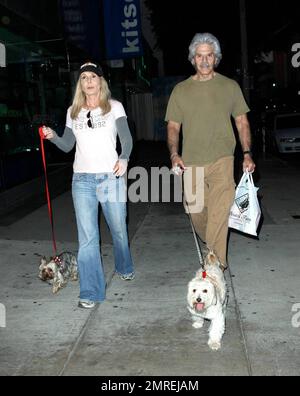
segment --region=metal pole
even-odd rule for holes
[[[249,86],[248,63],[248,49],[247,30],[246,7],[245,0],[239,0],[240,6],[240,20],[241,42],[241,63],[242,67],[243,85],[244,94],[247,101],[249,104],[250,98]]]

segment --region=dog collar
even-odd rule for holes
[[[54,259],[54,262],[59,266],[63,265],[62,264],[62,261],[57,255]]]
[[[206,271],[202,271],[202,277],[204,280],[207,276],[207,275]]]

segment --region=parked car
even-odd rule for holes
[[[300,153],[300,113],[291,113],[289,114],[281,114],[275,115],[274,120],[274,128],[272,132],[273,140],[277,149],[279,153]]]

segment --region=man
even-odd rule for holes
[[[190,211],[195,230],[200,237],[218,256],[224,269],[227,267],[227,244],[229,212],[233,202],[235,190],[235,186],[233,174],[234,151],[236,143],[230,117],[234,119],[238,132],[244,156],[243,169],[253,173],[255,166],[251,154],[251,135],[247,114],[249,110],[239,86],[236,82],[214,71],[222,57],[219,41],[211,33],[199,33],[194,36],[189,48],[189,59],[196,70],[196,74],[176,85],[170,97],[165,119],[168,123],[168,144],[172,167],[180,167],[180,173],[184,171],[184,192],[186,203],[186,210]],[[195,191],[198,195],[204,192],[204,202],[196,202],[196,207],[192,205],[192,196]],[[182,126],[183,144],[182,156],[179,155],[179,135]],[[199,168],[203,169],[203,178],[197,177]]]

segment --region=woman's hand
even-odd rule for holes
[[[114,175],[118,177],[122,176],[126,173],[128,164],[128,160],[124,159],[119,159],[116,163],[113,169],[113,171]]]
[[[42,128],[43,130],[44,138],[50,140],[48,139],[52,139],[54,137],[54,133],[55,133],[50,127],[44,126]]]

